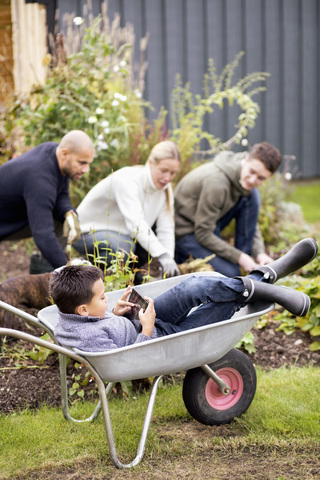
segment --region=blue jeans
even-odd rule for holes
[[[208,325],[231,318],[234,313],[244,304],[243,299],[239,298],[244,290],[244,285],[241,279],[215,276],[192,276],[155,298],[154,303],[156,314],[156,319],[155,326],[159,336],[163,336],[199,327]],[[263,274],[259,272],[255,272],[247,276],[255,280],[263,281]],[[198,307],[190,313],[189,312],[195,307]]]
[[[126,235],[113,231],[95,231],[97,232],[83,234],[78,241],[73,244],[74,248],[83,255],[89,254],[89,261],[94,258],[106,261],[108,266],[110,266],[112,258],[112,253],[121,252],[121,251],[125,252],[125,261],[130,251],[135,252],[136,245],[132,238]]]
[[[235,241],[235,247],[245,253],[251,255],[253,241],[259,214],[260,202],[260,195],[257,189],[253,189],[250,195],[241,197],[235,206],[231,209],[222,217],[218,221],[213,234],[221,238],[221,231],[234,219],[236,220]],[[178,264],[186,261],[190,254],[195,258],[204,258],[210,255],[214,252],[203,246],[198,242],[194,234],[188,234],[176,240],[175,260]],[[208,263],[218,272],[228,277],[240,275],[240,270],[238,265],[231,262],[220,256],[217,256]]]

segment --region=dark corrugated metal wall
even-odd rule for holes
[[[248,139],[251,144],[265,140],[277,146],[283,154],[297,156],[293,167],[295,172],[305,178],[320,176],[319,142],[320,130],[319,84],[320,76],[319,45],[320,0],[108,0],[108,14],[111,20],[116,12],[120,12],[122,27],[128,22],[133,24],[137,41],[149,31],[150,35],[147,52],[149,65],[147,73],[145,96],[158,111],[162,105],[168,108],[170,100],[170,93],[175,83],[175,75],[179,72],[184,83],[190,80],[193,93],[201,93],[203,76],[207,68],[208,58],[214,58],[218,73],[241,50],[246,52],[237,71],[239,77],[257,70],[268,71],[271,75],[267,82],[267,91],[255,97],[261,107],[261,113],[254,130],[249,131]],[[236,118],[235,112],[231,110],[216,115],[208,121],[206,128],[224,141],[231,136]],[[58,0],[60,17],[67,12],[82,16],[84,0]],[[97,15],[101,10],[102,0],[92,0],[93,15]]]

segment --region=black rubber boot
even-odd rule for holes
[[[307,315],[310,307],[310,298],[303,292],[292,289],[288,287],[271,285],[267,283],[253,280],[248,277],[236,277],[242,279],[245,289],[241,296],[241,297],[237,299],[246,303],[251,303],[257,301],[269,301],[277,303],[294,315],[300,317]]]
[[[264,279],[269,283],[274,283],[279,279],[284,277],[298,270],[313,260],[316,256],[318,252],[318,246],[314,239],[310,238],[307,238],[300,241],[295,245],[284,255],[278,259],[264,266],[259,267],[253,270],[252,273],[257,272],[262,272],[264,275]]]

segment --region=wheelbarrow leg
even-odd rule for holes
[[[119,461],[116,450],[113,432],[110,415],[107,396],[105,390],[104,383],[100,378],[96,378],[97,385],[99,390],[103,415],[108,443],[110,457],[114,465],[118,468],[130,468],[139,464],[143,456],[145,448],[148,433],[151,421],[155,400],[160,379],[161,379],[162,375],[154,378],[152,388],[150,394],[142,431],[136,457],[134,459],[130,464],[124,464]]]
[[[71,421],[75,423],[90,422],[94,421],[100,413],[102,408],[101,405],[101,399],[97,404],[91,416],[87,418],[82,420],[78,420],[72,417],[69,412],[68,403],[68,391],[66,371],[66,362],[67,358],[65,355],[59,354],[60,383],[61,393],[61,404],[63,415],[66,420]],[[112,388],[113,384],[111,381],[105,388],[105,394],[108,395]]]

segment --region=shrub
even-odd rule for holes
[[[310,309],[308,315],[304,317],[295,317],[286,311],[278,314],[275,319],[281,322],[279,329],[288,334],[292,333],[296,329],[300,329],[305,332],[309,332],[312,337],[317,337],[314,342],[310,345],[310,350],[315,351],[320,349],[320,276],[306,277],[296,275],[294,276],[286,277],[284,282],[286,286],[302,291],[310,296],[311,302]],[[319,259],[317,259],[311,264],[314,264],[313,269],[315,265],[319,267]],[[306,269],[308,271],[307,266]]]
[[[84,32],[80,52],[72,54],[66,58],[63,44],[58,40],[55,57],[46,59],[51,66],[45,85],[36,87],[28,95],[17,97],[6,113],[5,125],[6,131],[13,134],[16,127],[23,131],[19,144],[14,145],[14,150],[21,154],[25,145],[32,147],[47,141],[59,141],[64,134],[73,129],[83,129],[93,140],[96,150],[96,157],[89,174],[72,186],[73,200],[76,205],[93,185],[116,169],[129,165],[144,163],[153,145],[164,138],[162,130],[165,114],[162,109],[157,120],[149,129],[145,117],[145,109],[152,106],[142,98],[142,92],[134,82],[131,50],[132,43],[123,43],[124,33],[116,20],[112,29],[108,25],[108,20],[100,16]],[[118,45],[114,38],[120,39]],[[109,35],[112,30],[114,39]]]

